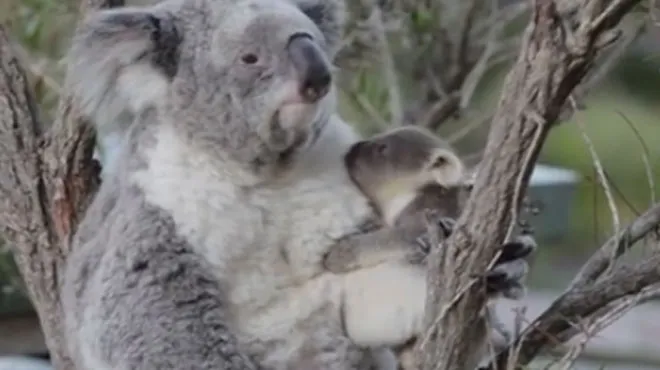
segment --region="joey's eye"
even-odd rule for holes
[[[388,148],[387,144],[383,143],[379,143],[375,145],[375,150],[377,154],[381,155],[385,155],[387,152]]]
[[[438,168],[446,165],[448,162],[447,158],[443,156],[438,156],[434,161],[432,164],[433,169],[434,168]]]
[[[257,63],[258,61],[258,56],[252,53],[246,53],[248,54],[244,54],[241,58],[241,61],[245,64],[251,65]]]

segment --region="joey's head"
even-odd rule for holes
[[[418,190],[429,184],[436,184],[448,187],[454,186],[464,181],[464,165],[451,146],[444,140],[427,130],[417,126],[405,126],[391,130],[354,144],[345,155],[345,162],[348,173],[357,186],[380,207],[386,207],[390,203],[403,198],[409,198],[415,195]]]
[[[162,121],[174,127],[179,137],[197,148],[254,173],[268,172],[305,148],[317,138],[329,115],[335,112],[332,61],[342,34],[344,11],[342,0],[166,0],[151,7],[141,8],[124,8],[97,12],[86,25],[90,30],[86,43],[106,46],[96,51],[121,55],[120,51],[131,50],[130,54],[123,53],[121,67],[114,66],[118,79],[132,71],[125,85],[135,99],[146,99],[139,89],[157,85],[159,90],[148,102],[157,106]]]

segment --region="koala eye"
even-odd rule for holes
[[[242,54],[241,61],[245,64],[251,65],[257,63],[259,59],[258,58],[256,54],[252,53],[248,53],[243,55]]]

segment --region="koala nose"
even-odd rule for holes
[[[344,161],[346,166],[350,169],[354,167],[356,162],[356,159],[360,156],[362,151],[366,145],[366,142],[360,141],[351,146],[344,156]]]
[[[308,34],[295,34],[290,38],[287,49],[293,64],[299,74],[300,80],[300,92],[303,98],[310,103],[316,102],[328,93],[332,79],[330,71],[330,64],[327,60],[325,54]]]

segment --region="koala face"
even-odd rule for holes
[[[334,99],[329,93],[332,83],[331,62],[332,48],[319,25],[295,3],[284,0],[246,0],[235,2],[229,6],[225,1],[200,1],[208,11],[193,18],[190,31],[186,30],[181,51],[181,61],[177,75],[173,80],[169,112],[181,131],[187,132],[191,139],[208,150],[220,148],[240,163],[250,163],[254,168],[265,167],[300,150],[315,139],[324,122],[323,116],[334,111]]]
[[[451,187],[461,179],[463,171],[463,164],[448,143],[424,129],[416,126],[404,126],[361,141],[352,146],[344,158],[347,170],[355,183],[364,191],[371,194],[407,191],[410,192],[426,184],[433,183]]]
[[[85,25],[87,31],[77,44],[86,46],[77,49],[81,66],[92,65],[94,60],[103,60],[103,66],[98,63],[95,71],[112,68],[107,82],[119,85],[117,94],[135,105],[133,111],[150,104],[157,107],[162,123],[173,125],[182,139],[187,140],[195,147],[255,172],[266,172],[304,149],[317,137],[328,116],[335,111],[331,62],[340,39],[343,20],[343,4],[338,0],[166,0],[154,6],[145,8],[123,8],[97,12]],[[90,58],[91,53],[104,57]]]

